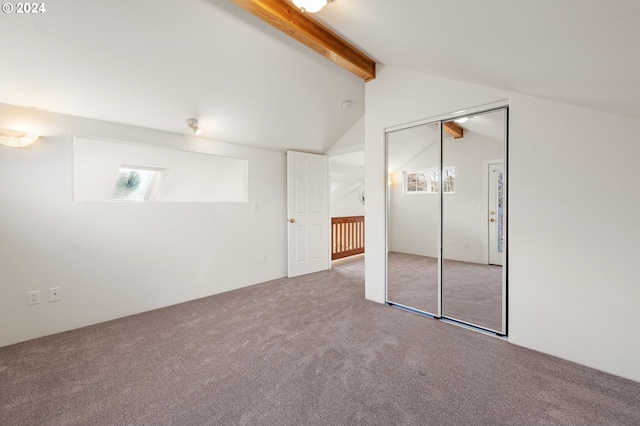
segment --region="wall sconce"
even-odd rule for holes
[[[297,7],[304,12],[314,13],[320,11],[324,6],[333,1],[334,0],[292,0],[293,4]]]
[[[0,143],[7,146],[19,148],[28,146],[29,145],[39,138],[39,136],[31,133],[26,132],[7,129],[0,129]]]
[[[198,125],[198,120],[195,118],[190,118],[186,120],[187,125],[191,128],[195,135],[200,135],[201,133],[201,129]]]

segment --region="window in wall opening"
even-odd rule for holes
[[[138,168],[123,165],[119,169],[116,182],[114,189],[112,198],[113,200],[136,201],[146,201],[148,198],[159,171],[151,169]]]
[[[439,178],[437,168],[433,168],[425,171],[415,172],[404,172],[404,182],[405,180],[404,191],[405,194],[418,193],[439,193]],[[447,167],[443,169],[443,193],[455,193],[455,167]]]

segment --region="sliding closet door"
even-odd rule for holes
[[[440,143],[439,124],[426,124],[387,133],[387,170],[388,174],[387,209],[387,301],[399,305],[437,316],[439,315],[438,253],[439,249],[440,210],[438,192],[438,166],[440,159]]]
[[[489,112],[443,123],[441,171],[442,227],[442,269],[441,273],[442,303],[442,316],[504,334],[506,333],[506,285],[503,272],[506,225],[506,212],[504,163],[506,148],[506,109]]]

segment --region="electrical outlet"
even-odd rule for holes
[[[262,257],[262,263],[267,263],[268,259],[268,258],[267,254],[263,254]]]
[[[62,298],[61,291],[61,287],[52,287],[54,288],[49,288],[49,302],[60,301]]]
[[[38,289],[37,291],[33,291],[26,293],[28,294],[27,303],[28,305],[32,305],[39,304],[40,302],[40,292]]]

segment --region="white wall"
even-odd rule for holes
[[[364,188],[364,180],[354,189],[345,194],[343,194],[339,197],[331,197],[331,217],[360,216],[364,215],[365,208],[363,204],[360,200],[361,193]]]
[[[432,168],[437,168],[439,163],[439,144],[433,143],[425,150],[394,172],[390,178],[391,184],[388,184],[389,196],[388,219],[388,246],[390,251],[433,257],[437,257],[438,249],[439,212],[438,193],[415,194],[403,192],[404,181],[403,172],[414,172]],[[399,133],[391,133],[389,137],[389,156],[393,155],[394,136]]]
[[[476,263],[488,263],[488,231],[487,226],[488,194],[484,178],[488,175],[486,161],[504,158],[504,148],[502,142],[494,139],[490,139],[473,132],[466,132],[462,139],[454,139],[447,135],[444,140],[443,161],[444,167],[455,166],[455,194],[444,194],[443,201],[443,258]]]
[[[17,149],[0,146],[0,224],[2,231],[0,242],[0,346],[166,306],[286,276],[286,189],[286,158],[284,154],[145,129],[0,104],[0,127],[31,130],[43,136],[29,148]],[[249,163],[249,203],[77,203],[72,201],[72,137],[73,133],[247,159]],[[63,301],[48,303],[48,287],[62,286]],[[41,290],[40,305],[26,306],[27,291]],[[262,263],[262,254],[268,254],[268,263]],[[258,202],[258,210],[252,210],[253,201]]]
[[[325,154],[329,156],[334,156],[356,151],[361,151],[364,149],[365,129],[365,116],[363,115],[352,127],[339,138],[336,142]]]
[[[640,270],[637,266],[637,242],[640,238],[640,197],[635,170],[640,156],[640,121],[390,67],[380,67],[376,80],[366,84],[366,140],[365,144],[367,205],[366,252],[366,298],[384,303],[385,256],[385,212],[384,185],[386,181],[384,139],[384,128],[507,99],[510,105],[509,185],[509,342],[521,345],[635,380],[640,381],[640,341],[637,337],[637,325],[640,321]]]
[[[332,188],[331,195],[331,217],[358,216],[364,215],[364,206],[359,199],[364,187],[364,115],[325,153],[329,158],[331,172],[330,176]],[[341,159],[346,157],[350,158],[346,163]]]

